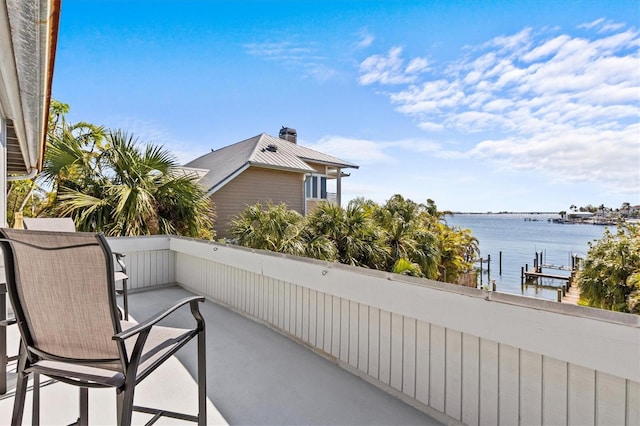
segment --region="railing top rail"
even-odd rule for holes
[[[536,298],[501,292],[496,292],[426,279],[338,263],[268,251],[238,246],[229,244],[170,235],[170,239],[189,241],[221,249],[255,254],[261,256],[284,259],[318,266],[335,270],[342,270],[366,276],[381,278],[391,281],[425,287],[446,292],[454,293],[476,298],[480,298],[492,302],[505,303],[511,305],[597,320],[610,322],[640,328],[640,316],[636,315],[576,305],[564,304],[549,300]]]

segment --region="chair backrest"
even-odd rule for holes
[[[112,255],[109,247],[102,234],[1,229],[7,279],[7,286],[22,336],[30,351],[36,358],[71,361],[91,364],[100,361],[100,367],[121,371],[123,367],[121,355],[124,349],[112,340],[112,336],[121,331],[116,305]]]
[[[64,217],[62,218],[23,218],[23,224],[25,229],[32,230],[48,231],[71,232],[76,232],[75,224],[72,218],[68,217]]]

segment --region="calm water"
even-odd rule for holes
[[[479,242],[482,258],[491,257],[491,269],[489,278],[486,270],[487,264],[483,265],[483,284],[489,284],[491,280],[495,280],[498,291],[556,300],[556,291],[532,286],[521,289],[521,268],[527,264],[532,269],[536,252],[543,252],[543,264],[564,265],[568,267],[571,263],[571,255],[576,254],[584,258],[588,250],[588,242],[601,237],[606,227],[594,225],[576,225],[550,223],[547,219],[560,217],[558,215],[538,214],[458,214],[446,217],[447,225],[470,229]],[[569,275],[567,272],[544,269],[544,272],[560,275]],[[543,283],[551,285],[561,285],[561,281],[545,279]],[[499,255],[502,251],[502,275],[499,274]]]

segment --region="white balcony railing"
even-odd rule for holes
[[[139,288],[176,282],[190,290],[266,324],[415,406],[444,421],[456,421],[469,424],[640,424],[640,317],[486,291],[306,259],[175,237],[142,237],[111,239],[114,250],[126,252],[131,288]]]

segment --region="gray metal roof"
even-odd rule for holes
[[[185,166],[210,170],[200,181],[209,192],[214,192],[225,184],[238,173],[250,166],[269,168],[304,173],[309,173],[315,171],[308,163],[318,163],[343,168],[358,168],[357,165],[288,141],[262,133],[262,134],[208,153],[186,164]]]

